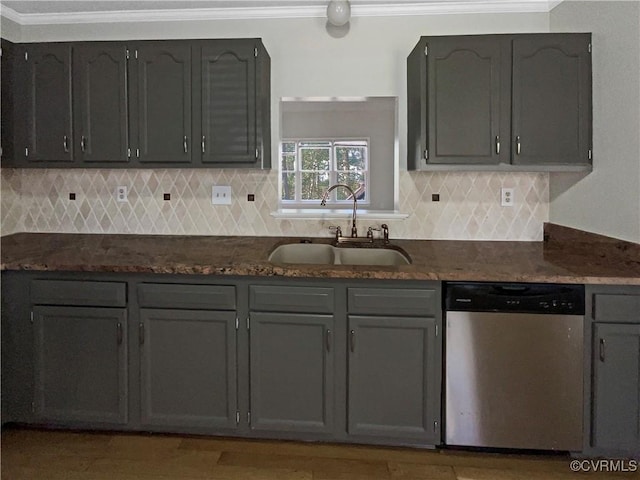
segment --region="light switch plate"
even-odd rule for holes
[[[212,197],[211,201],[212,205],[231,205],[231,186],[212,186]]]
[[[501,188],[501,206],[506,207],[513,207],[514,205],[514,188]]]

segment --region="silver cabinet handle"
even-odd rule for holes
[[[119,322],[117,324],[117,344],[120,345],[122,344],[123,340],[123,335],[122,324],[123,323]]]
[[[65,153],[69,153],[68,140],[68,139],[67,135],[64,135],[63,138],[63,148]]]
[[[144,325],[143,323],[139,323],[139,344],[142,345],[144,344],[145,340],[145,332]]]
[[[183,138],[183,145],[184,153],[188,153],[188,140],[186,134]]]
[[[521,145],[520,136],[516,136],[516,154],[519,155],[521,154]]]
[[[203,134],[201,142],[201,149],[203,154],[205,153],[206,147],[205,149],[206,143],[206,138]]]
[[[82,137],[81,135],[81,140],[80,144],[81,148],[81,151],[84,152],[86,151],[86,139],[84,135]]]
[[[330,352],[331,348],[331,330],[329,329],[327,329],[325,333],[326,348],[327,352]]]
[[[495,150],[496,154],[500,154],[500,149],[501,145],[500,143],[500,139],[499,135],[495,137]]]
[[[603,362],[605,361],[605,340],[602,338],[600,338],[599,343],[599,353],[600,361]]]
[[[350,330],[350,351],[353,353],[355,350],[355,330]]]

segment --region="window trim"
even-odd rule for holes
[[[279,153],[278,158],[278,208],[288,210],[332,208],[337,209],[351,208],[353,200],[337,200],[335,189],[327,199],[326,207],[322,207],[318,199],[306,200],[298,197],[302,191],[302,172],[315,172],[308,170],[301,170],[301,162],[300,150],[308,147],[299,145],[303,143],[328,143],[330,168],[329,172],[329,186],[337,184],[337,176],[346,171],[337,169],[335,150],[339,143],[360,142],[364,143],[366,155],[365,161],[366,169],[362,170],[364,175],[366,196],[364,200],[358,200],[358,205],[365,207],[371,205],[371,190],[370,186],[371,178],[371,142],[368,136],[360,137],[310,138],[286,138],[280,140],[278,148]],[[282,200],[283,178],[283,173],[295,173],[295,200]],[[282,146],[286,143],[295,143],[295,164],[296,170],[283,170],[283,157],[285,153]],[[322,149],[325,145],[317,145]]]

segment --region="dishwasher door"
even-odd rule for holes
[[[446,351],[445,380],[446,412],[445,437],[447,445],[573,451],[583,450],[583,315],[576,315],[447,311],[446,316]]]

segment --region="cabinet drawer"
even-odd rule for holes
[[[269,311],[311,313],[332,313],[334,309],[334,292],[332,288],[310,287],[266,286],[250,286],[250,310]]]
[[[593,319],[600,322],[640,323],[640,295],[608,294],[593,294]]]
[[[126,307],[127,302],[126,293],[126,284],[121,282],[83,281],[61,280],[32,280],[31,285],[31,300],[33,304],[50,305]]]
[[[436,291],[431,289],[401,289],[379,288],[348,288],[348,313],[360,314],[423,316],[435,316],[437,307]]]
[[[215,285],[173,284],[164,284],[144,283],[138,285],[137,291],[138,297],[138,303],[141,307],[213,310],[236,310],[235,286]]]

